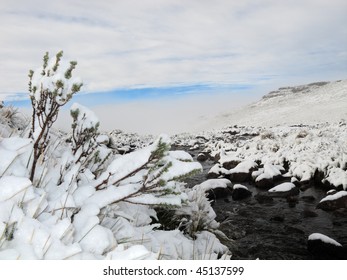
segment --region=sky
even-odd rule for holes
[[[148,131],[155,127],[154,123],[170,109],[172,117],[190,118],[230,110],[247,102],[258,99],[264,94],[281,86],[294,85],[319,81],[345,79],[347,75],[347,2],[343,0],[243,0],[191,0],[187,1],[171,0],[98,0],[74,0],[46,1],[41,0],[0,0],[0,100],[7,100],[19,106],[27,105],[26,101],[12,102],[27,97],[28,70],[40,67],[43,55],[47,50],[53,57],[57,51],[63,50],[65,59],[79,61],[75,74],[82,78],[84,84],[82,92],[76,101],[108,113],[104,119],[109,123],[104,127],[110,130],[113,126],[111,119],[122,118],[124,126],[135,112],[139,114],[138,127],[148,127]],[[168,109],[155,113],[155,109],[162,107]],[[180,106],[190,107],[182,113]],[[158,129],[165,129],[165,121]],[[147,119],[145,126],[140,119]],[[178,130],[182,124],[177,123]]]

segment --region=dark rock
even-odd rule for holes
[[[234,168],[242,161],[232,160],[231,161],[223,162],[222,166],[226,169],[229,170]]]
[[[207,179],[215,179],[219,177],[220,177],[221,174],[220,173],[212,172],[208,172],[206,176]]]
[[[207,196],[209,200],[213,200],[221,198],[226,198],[232,194],[232,191],[228,188],[215,188],[213,189],[212,189],[207,192]]]
[[[251,173],[237,172],[230,174],[229,177],[230,181],[235,182],[246,182],[251,180]]]
[[[327,211],[332,211],[341,208],[347,208],[347,195],[345,195],[334,199],[322,201],[317,205],[317,208],[320,209]]]
[[[217,162],[219,161],[221,157],[220,154],[221,153],[217,153],[213,158],[214,161]]]
[[[251,196],[252,194],[252,192],[245,188],[239,187],[235,188],[235,185],[232,191],[232,196],[233,200],[239,200],[244,199]]]
[[[323,180],[325,176],[324,172],[317,169],[316,170],[313,177],[314,185],[318,187],[324,187],[324,185]]]
[[[309,180],[306,180],[298,182],[300,183],[300,189],[301,191],[305,191],[311,187],[312,186],[312,182]]]
[[[299,181],[294,177],[296,179],[291,181],[296,187],[300,188],[301,186],[300,181]]]
[[[346,259],[347,255],[346,254],[346,249],[341,246],[337,246],[331,243],[327,243],[319,239],[315,239],[313,240],[308,240],[307,244],[307,248],[310,253],[312,254],[315,259],[328,260]]]
[[[208,159],[207,155],[203,153],[199,153],[197,157],[197,161],[202,162],[206,161]]]
[[[265,178],[255,182],[256,187],[258,187],[258,188],[267,190],[273,187],[274,187],[274,182],[273,178]]]

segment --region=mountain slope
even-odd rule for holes
[[[235,124],[242,125],[265,126],[287,125],[300,124],[312,124],[324,122],[331,122],[338,121],[342,119],[347,119],[347,80],[331,82],[321,82],[291,87],[283,87],[266,95],[259,101],[234,112],[222,115],[213,121],[215,126]]]

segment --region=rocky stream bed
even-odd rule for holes
[[[308,238],[310,234],[318,232],[333,238],[343,245],[347,244],[347,209],[343,208],[332,211],[326,211],[316,208],[318,203],[326,195],[326,191],[312,184],[300,189],[299,195],[287,197],[273,197],[265,190],[256,187],[251,181],[242,183],[253,193],[249,197],[239,200],[233,200],[231,193],[225,193],[214,198],[213,207],[217,215],[216,219],[220,224],[220,229],[230,240],[224,242],[232,253],[232,259],[304,259],[347,259],[345,246],[342,253],[319,248],[315,251],[308,250]],[[204,171],[187,180],[188,185],[193,186],[205,181],[208,172],[215,162],[209,158],[201,162]],[[195,160],[199,154],[201,150],[190,150],[186,147]]]

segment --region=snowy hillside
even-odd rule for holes
[[[289,87],[283,87],[271,92],[264,96],[261,100],[246,107],[231,113],[227,113],[211,121],[211,127],[220,127],[232,124],[242,125],[265,126],[287,125],[298,124],[313,124],[325,122],[334,122],[347,118],[347,80],[331,82],[320,82],[297,86]]]

